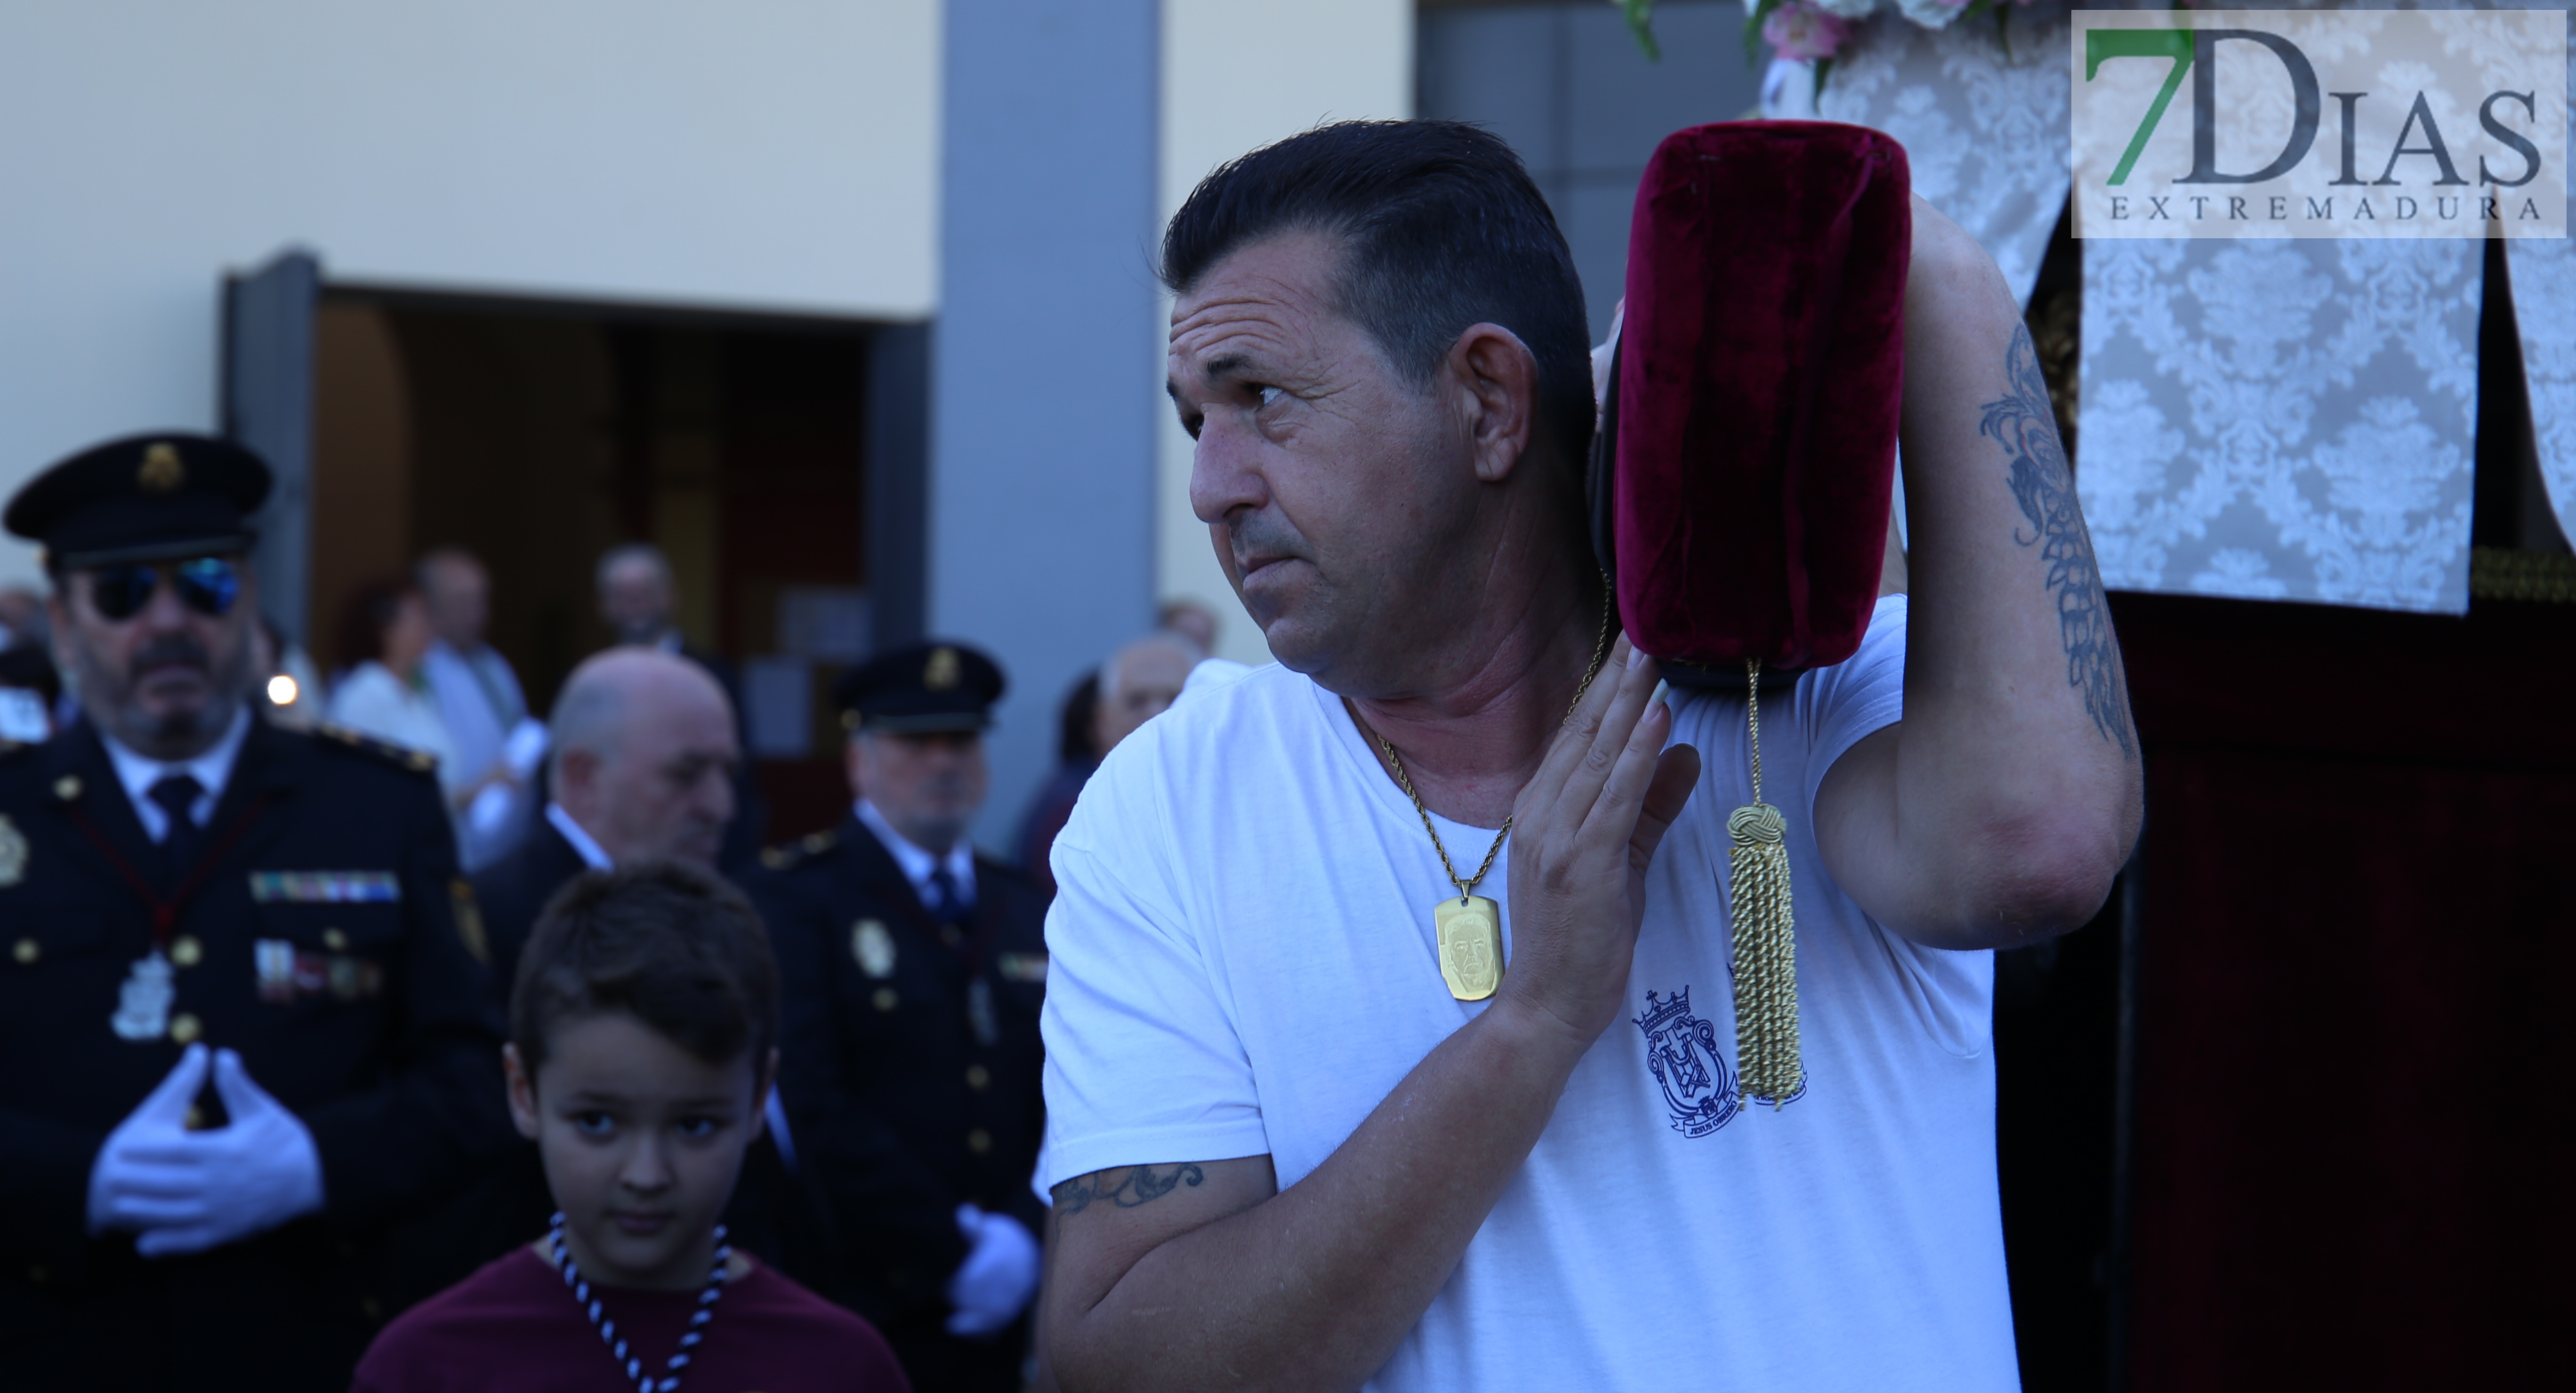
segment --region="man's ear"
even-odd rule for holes
[[[525,1068],[515,1043],[503,1045],[503,1053],[509,1106],[515,1128],[525,1139],[536,1140],[539,1134],[540,1119],[532,1076]]]
[[[587,791],[595,779],[601,765],[601,757],[597,751],[568,745],[560,749],[556,756],[556,799],[560,802],[565,791]]]
[[[1510,330],[1491,323],[1477,323],[1464,330],[1451,348],[1446,364],[1465,409],[1477,476],[1484,483],[1498,483],[1507,478],[1534,439],[1538,396],[1538,366],[1530,349]]]
[[[72,643],[67,596],[73,579],[67,573],[57,578],[50,588],[45,602],[48,619],[51,656],[59,671],[73,672]]]
[[[767,1129],[767,1104],[776,1085],[781,1056],[779,1050],[774,1047],[768,1051],[764,1067],[760,1070],[754,1097],[754,1124],[751,1137],[755,1140]]]

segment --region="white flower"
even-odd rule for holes
[[[1852,20],[1863,19],[1877,9],[1880,0],[1812,0],[1817,8],[1837,17]]]
[[[1937,30],[1945,28],[1963,12],[1967,0],[1896,0],[1899,9],[1906,19],[1920,27]]]

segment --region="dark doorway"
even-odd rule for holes
[[[919,329],[841,320],[719,315],[444,295],[325,282],[313,311],[309,575],[299,617],[304,635],[327,637],[353,589],[437,546],[462,547],[481,558],[493,578],[492,642],[517,668],[534,709],[544,711],[571,667],[609,641],[595,606],[594,567],[604,550],[627,541],[653,542],[670,558],[680,586],[676,622],[692,645],[727,658],[740,674],[747,742],[768,807],[770,841],[832,825],[847,805],[829,685],[879,637],[918,627],[918,547],[870,547],[872,475],[919,471],[918,458],[883,458],[887,415],[918,414],[920,403],[875,401],[889,358],[918,352]],[[315,655],[327,670],[341,661],[325,641]]]

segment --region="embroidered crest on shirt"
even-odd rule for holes
[[[1717,1047],[1714,1025],[1690,1013],[1689,987],[1685,985],[1661,1001],[1649,990],[1645,1010],[1634,1022],[1647,1039],[1647,1065],[1662,1089],[1674,1129],[1691,1138],[1706,1136],[1724,1126],[1739,1112],[1741,1100],[1733,1074]]]

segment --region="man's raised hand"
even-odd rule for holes
[[[1700,772],[1697,752],[1686,745],[1664,749],[1673,718],[1664,701],[1652,700],[1658,680],[1657,666],[1622,637],[1515,805],[1510,887],[1514,950],[1497,1003],[1552,1021],[1586,1047],[1621,1012],[1644,905],[1646,871],[1664,834],[1678,817]]]

